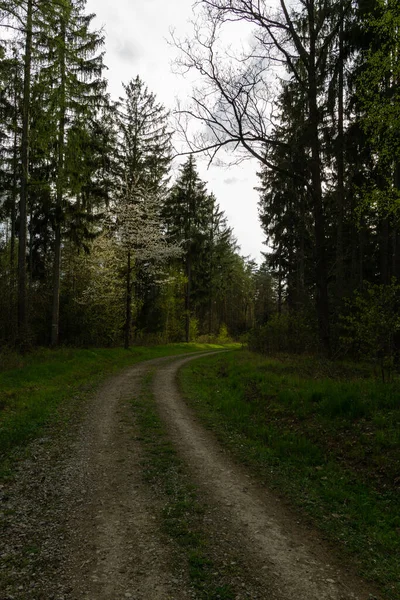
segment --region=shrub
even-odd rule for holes
[[[399,357],[398,339],[400,335],[400,287],[394,279],[390,285],[374,285],[366,283],[363,291],[356,291],[353,297],[346,302],[346,313],[341,318],[343,333],[341,337],[341,341],[347,349],[359,357],[371,359],[379,366],[383,381],[391,381],[394,365],[398,365]]]
[[[225,324],[222,324],[220,328],[219,333],[217,337],[217,343],[222,344],[226,344],[232,342],[232,340],[230,336],[229,335],[227,327]]]
[[[315,350],[317,346],[315,331],[312,320],[309,319],[303,314],[299,312],[291,314],[287,313],[273,314],[265,325],[255,329],[249,334],[249,349],[268,355],[282,352],[289,353],[300,353]]]

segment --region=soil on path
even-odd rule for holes
[[[189,589],[171,574],[170,556],[172,550],[164,536],[160,535],[156,521],[157,501],[143,482],[141,471],[141,448],[137,436],[130,399],[140,393],[142,379],[150,368],[163,363],[165,358],[140,364],[111,380],[99,391],[83,425],[67,470],[69,475],[66,489],[70,499],[66,505],[74,507],[70,511],[67,527],[69,532],[68,547],[68,559],[63,568],[70,599],[84,598],[88,600],[117,600],[129,598],[136,600],[163,600],[189,597]]]
[[[172,562],[174,544],[161,531],[156,517],[164,499],[155,498],[142,476],[141,447],[130,400],[140,393],[141,381],[148,371],[155,368],[154,395],[171,437],[210,508],[209,518],[210,536],[218,554],[223,552],[226,560],[239,560],[245,567],[242,572],[256,573],[246,593],[236,597],[275,600],[365,600],[370,596],[363,583],[339,567],[316,534],[296,524],[296,518],[280,506],[276,499],[254,482],[245,471],[233,463],[209,433],[203,429],[181,399],[175,382],[177,370],[192,357],[159,359],[139,364],[108,380],[88,403],[76,432],[70,432],[66,438],[54,440],[54,448],[45,441],[38,442],[31,458],[23,463],[6,491],[3,531],[7,537],[1,567],[6,576],[0,586],[0,600],[52,599],[57,600],[123,600],[178,600],[196,597],[184,569],[178,573]],[[25,548],[37,548],[30,554]]]

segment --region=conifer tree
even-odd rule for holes
[[[0,122],[2,126],[0,137],[0,195],[2,202],[7,234],[6,260],[7,268],[7,277],[2,286],[4,294],[7,298],[8,305],[6,310],[8,315],[7,323],[8,339],[14,344],[17,331],[15,306],[16,294],[16,244],[18,201],[20,186],[21,115],[20,111],[23,85],[21,63],[16,44],[12,43],[7,51],[6,47],[0,48]]]
[[[185,293],[185,338],[188,343],[190,339],[190,321],[192,314],[191,300],[196,295],[196,281],[199,275],[199,265],[197,261],[201,254],[201,249],[207,238],[207,227],[210,214],[210,198],[206,190],[205,184],[199,177],[193,156],[191,154],[180,170],[180,174],[164,204],[163,211],[163,218],[165,223],[167,239],[183,244],[184,252],[184,270],[186,278]]]
[[[201,263],[201,276],[197,284],[198,290],[197,294],[200,307],[200,318],[203,322],[201,327],[211,335],[218,332],[223,323],[216,309],[219,299],[225,294],[228,275],[238,248],[232,230],[228,225],[224,212],[220,210],[215,196],[212,192],[209,196],[209,212],[204,243],[200,257]],[[208,323],[206,326],[206,314]]]
[[[138,76],[124,86],[125,96],[120,98],[117,108],[117,122],[119,133],[119,175],[121,188],[138,184],[153,190],[155,194],[164,194],[166,189],[171,159],[171,133],[168,128],[168,113],[162,104],[158,103],[155,95],[149,91],[144,82]]]
[[[158,103],[155,95],[150,92],[138,75],[124,86],[125,96],[119,100],[116,108],[117,118],[116,122],[118,130],[117,183],[113,202],[114,210],[120,215],[125,214],[130,224],[128,229],[124,234],[125,238],[126,260],[125,266],[126,290],[125,348],[130,345],[132,314],[133,291],[135,287],[136,308],[143,301],[149,269],[144,258],[139,258],[143,251],[143,239],[136,230],[140,223],[144,224],[148,212],[148,223],[153,229],[146,252],[150,255],[153,247],[154,260],[158,261],[167,250],[163,248],[161,224],[159,212],[167,190],[171,157],[171,133],[168,128],[168,114],[162,104]],[[119,227],[124,228],[123,220],[119,219]],[[158,227],[159,235],[155,235]]]
[[[52,127],[49,133],[48,145],[55,148],[53,159],[55,167],[55,191],[53,219],[54,227],[53,296],[52,310],[51,341],[52,346],[57,345],[59,336],[59,304],[62,237],[67,205],[72,200],[69,185],[68,163],[66,163],[67,143],[75,143],[78,136],[68,135],[73,126],[75,135],[79,128],[85,131],[85,122],[89,121],[103,101],[106,82],[102,79],[103,63],[103,54],[100,50],[104,42],[103,36],[90,28],[94,15],[85,15],[86,0],[62,0],[47,16],[54,34],[51,39],[43,38],[48,52],[42,57],[46,62],[42,67],[40,74],[40,83],[44,87],[46,101],[45,114]]]

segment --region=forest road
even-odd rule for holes
[[[143,447],[131,402],[132,398],[140,395],[142,381],[146,374],[154,371],[153,390],[156,406],[176,449],[207,508],[206,516],[211,540],[216,552],[227,563],[241,565],[239,584],[235,580],[235,599],[282,600],[365,600],[370,597],[368,587],[337,563],[324,543],[315,532],[297,522],[295,517],[269,492],[257,483],[244,469],[233,462],[211,433],[203,428],[181,398],[175,381],[179,368],[200,355],[159,359],[138,364],[107,380],[85,406],[85,413],[50,474],[49,453],[38,449],[34,459],[23,464],[9,491],[10,502],[18,508],[8,524],[9,542],[8,556],[21,554],[21,548],[31,547],[33,537],[38,547],[34,571],[28,577],[26,561],[19,564],[16,558],[6,588],[0,589],[0,599],[109,600],[183,600],[187,598],[205,598],[190,583],[187,568],[177,569],[173,559],[176,554],[175,544],[160,527],[159,516],[166,498],[158,498],[143,477]],[[48,564],[53,556],[58,557],[50,572]],[[17,583],[12,587],[13,576]]]
[[[256,573],[261,589],[260,598],[282,600],[363,600],[375,597],[365,584],[339,564],[326,544],[316,532],[298,523],[298,517],[285,508],[275,496],[249,476],[245,469],[234,463],[212,434],[202,426],[180,396],[176,379],[177,371],[193,357],[177,360],[158,369],[154,381],[153,392],[162,417],[167,424],[170,435],[177,449],[189,467],[195,481],[206,494],[207,502],[213,506],[213,526],[216,530],[227,521],[231,534],[231,541],[240,552],[241,558]]]

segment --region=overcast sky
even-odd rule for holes
[[[113,99],[122,95],[122,84],[139,75],[148,87],[167,108],[173,110],[176,96],[183,100],[190,91],[190,84],[180,76],[172,73],[171,64],[177,52],[168,42],[170,29],[174,28],[181,37],[190,32],[191,28],[189,21],[193,16],[192,4],[190,0],[87,0],[87,10],[97,15],[93,25],[97,28],[103,27],[106,40],[106,64],[108,68],[106,75],[109,81],[109,89]],[[208,192],[214,192],[221,207],[225,212],[241,247],[241,253],[261,261],[261,251],[265,250],[263,243],[264,237],[258,220],[257,211],[258,194],[252,189],[259,183],[255,173],[259,165],[254,161],[245,163],[240,166],[227,168],[213,167],[207,170],[205,164],[198,162],[200,177],[208,183]]]

